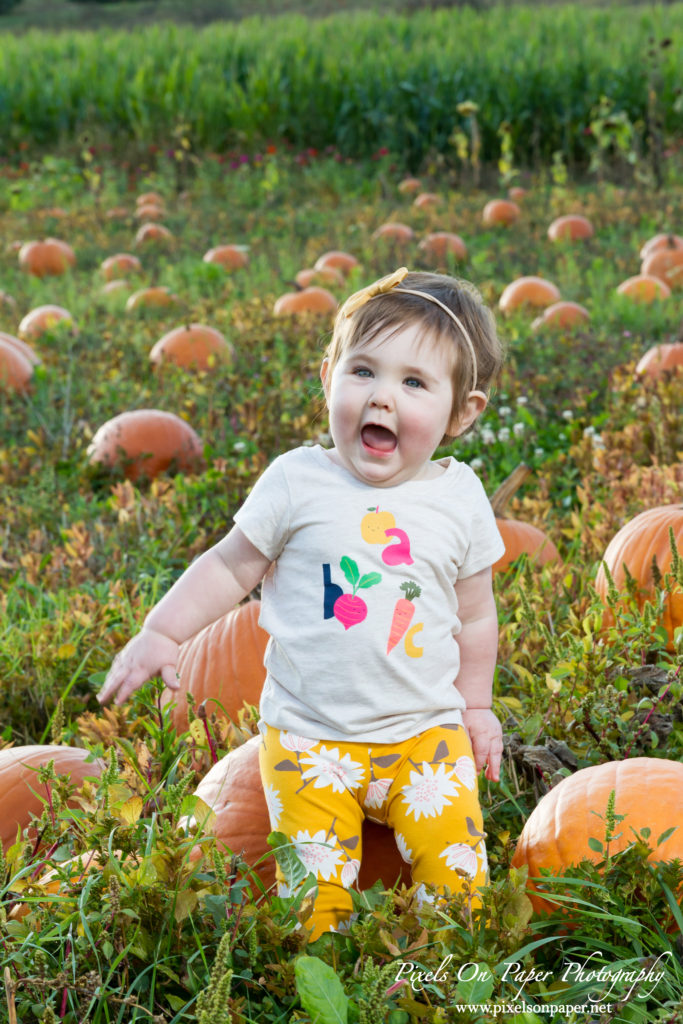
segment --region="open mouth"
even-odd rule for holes
[[[365,449],[375,453],[388,454],[395,450],[397,443],[397,439],[395,434],[387,428],[376,424],[366,424],[361,431],[361,438]]]

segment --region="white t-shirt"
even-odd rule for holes
[[[459,649],[455,638],[461,627],[453,584],[493,564],[505,550],[491,507],[480,481],[468,466],[452,458],[441,460],[445,471],[433,478],[408,481],[394,487],[376,488],[358,480],[319,446],[296,449],[277,458],[259,479],[234,520],[246,536],[272,563],[263,581],[260,624],[271,635],[265,658],[267,674],[260,706],[261,720],[274,727],[312,738],[392,743],[401,741],[439,724],[460,724],[465,702],[454,684],[459,670]]]

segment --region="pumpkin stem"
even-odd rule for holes
[[[520,463],[499,486],[494,493],[490,500],[496,518],[504,518],[505,511],[508,503],[524,482],[531,473],[530,469],[525,463]]]

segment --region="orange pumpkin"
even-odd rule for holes
[[[466,245],[459,235],[452,233],[439,231],[428,234],[418,243],[418,250],[430,259],[440,262],[446,261],[449,256],[458,261],[463,261],[467,259],[468,253]]]
[[[406,195],[415,194],[419,192],[422,186],[420,179],[413,177],[406,177],[400,181],[397,187],[399,192]]]
[[[668,298],[671,294],[671,290],[667,284],[659,278],[652,275],[640,274],[631,277],[620,283],[617,289],[618,294],[623,295],[636,302],[649,304],[654,301]]]
[[[643,245],[640,251],[640,257],[642,261],[651,253],[659,249],[683,248],[683,237],[670,233],[659,233],[646,241]]]
[[[41,797],[46,795],[43,787],[38,784],[35,768],[46,765],[53,759],[55,771],[58,775],[68,776],[74,784],[79,785],[87,778],[100,776],[105,767],[104,762],[99,759],[87,761],[90,755],[88,750],[64,745],[27,745],[0,750],[0,838],[4,852],[15,842],[18,828],[23,830],[29,823],[32,815],[41,816],[44,806]]]
[[[543,897],[543,881],[538,881],[542,869],[548,869],[553,875],[562,876],[568,868],[586,858],[596,864],[604,858],[603,853],[593,850],[589,844],[591,838],[604,844],[606,826],[603,820],[611,791],[615,792],[615,813],[626,817],[619,823],[618,834],[610,843],[610,855],[622,850],[636,839],[633,833],[649,827],[651,843],[656,843],[659,836],[673,826],[678,826],[671,836],[654,850],[649,859],[654,862],[683,858],[683,813],[680,795],[683,787],[683,763],[666,759],[639,757],[584,768],[565,778],[543,796],[524,825],[511,863],[515,867],[528,866],[529,875],[529,894],[536,912],[554,909]]]
[[[217,264],[228,270],[240,269],[247,266],[249,262],[248,247],[243,245],[224,244],[212,248],[205,253],[203,257],[204,262]]]
[[[63,307],[51,304],[47,304],[34,308],[25,315],[19,324],[18,333],[20,339],[26,341],[32,341],[57,327],[70,328],[75,331],[74,319],[71,313]]]
[[[508,190],[508,197],[512,200],[518,202],[526,197],[527,193],[527,189],[520,186],[511,186]]]
[[[554,219],[548,227],[548,238],[552,241],[571,241],[588,239],[594,235],[594,228],[589,219],[584,216],[576,214],[569,214]]]
[[[137,246],[152,244],[166,244],[171,243],[174,239],[172,232],[162,224],[151,221],[147,221],[141,225],[135,235],[134,244]]]
[[[107,282],[111,281],[118,278],[123,274],[132,273],[137,274],[141,272],[142,268],[141,262],[137,256],[126,253],[117,253],[106,258],[100,265],[100,269]]]
[[[305,268],[297,272],[295,276],[295,281],[299,288],[303,289],[313,285],[317,285],[324,286],[328,285],[340,287],[344,285],[344,277],[338,270],[333,267],[326,267],[316,271],[314,268]]]
[[[135,216],[138,220],[145,221],[160,221],[165,215],[165,211],[163,206],[155,203],[144,203],[136,206]]]
[[[541,566],[560,559],[559,553],[553,542],[543,531],[531,524],[506,517],[505,512],[509,501],[529,475],[531,471],[527,465],[523,463],[514,469],[499,486],[491,498],[490,503],[495,515],[497,525],[505,546],[504,554],[491,566],[493,573],[505,571],[524,553],[532,563]]]
[[[561,300],[560,292],[555,284],[541,277],[532,275],[518,278],[505,287],[499,301],[499,307],[504,313],[508,313],[516,309],[527,306],[538,307],[546,307]]]
[[[636,366],[636,375],[646,375],[654,380],[666,372],[674,371],[678,368],[683,368],[683,341],[667,344],[665,343],[651,347],[641,358]]]
[[[0,331],[0,342],[4,343],[14,348],[19,352],[33,365],[38,365],[41,361],[39,357],[30,345],[16,337],[6,332]]]
[[[154,204],[160,206],[164,206],[164,199],[157,191],[148,191],[138,195],[136,198],[136,207],[138,207],[149,204]]]
[[[151,286],[136,291],[128,297],[125,308],[127,312],[145,308],[163,308],[176,305],[179,301],[178,296],[165,286]]]
[[[259,771],[258,754],[261,737],[257,736],[236,748],[214,765],[197,787],[195,794],[211,807],[216,815],[212,830],[219,844],[231,852],[241,854],[248,864],[253,866],[267,887],[275,883],[275,859],[266,841],[271,829]],[[399,879],[409,886],[410,882],[409,868],[399,854],[392,831],[386,827],[367,820],[363,824],[362,837],[363,851],[358,883],[361,889],[368,888],[380,878],[387,888]],[[256,863],[270,853],[261,863]]]
[[[356,267],[359,266],[359,261],[352,255],[346,252],[338,250],[332,250],[321,255],[316,261],[313,269],[320,270],[327,267],[332,267],[338,270],[346,276]]]
[[[487,202],[482,211],[482,221],[485,226],[508,226],[516,222],[519,218],[521,214],[521,210],[518,204],[512,199],[495,199]]]
[[[497,518],[496,522],[505,546],[505,552],[492,566],[493,574],[506,571],[521,555],[526,554],[531,562],[539,566],[560,560],[559,553],[554,543],[543,531],[531,524],[518,520]]]
[[[547,307],[540,316],[535,319],[531,325],[532,331],[536,332],[543,329],[564,330],[587,323],[591,317],[588,310],[580,304],[566,300],[562,300]]]
[[[189,424],[173,413],[152,409],[140,409],[121,413],[103,424],[96,432],[87,450],[90,465],[101,465],[107,469],[120,468],[128,479],[135,481],[142,477],[152,478],[170,469],[189,473],[197,471],[203,464],[203,446],[201,440]]]
[[[683,289],[683,246],[678,248],[668,248],[664,247],[656,249],[648,254],[644,259],[641,266],[641,274],[653,276],[659,278],[673,290]]]
[[[189,367],[205,370],[209,369],[214,363],[230,361],[233,355],[233,349],[221,332],[213,327],[192,323],[171,330],[162,336],[151,349],[149,358],[153,365],[159,366],[164,362],[170,362],[183,367]]]
[[[206,700],[208,712],[224,712],[235,722],[244,703],[258,706],[265,678],[264,657],[269,636],[258,624],[260,601],[252,600],[237,607],[199,632],[181,645],[177,665],[179,680],[179,690],[164,689],[162,699],[164,706],[172,701],[176,704],[170,716],[177,732],[184,732],[188,726],[187,694],[192,694],[196,707]]]
[[[421,192],[414,198],[413,205],[419,209],[428,209],[439,205],[442,203],[442,199],[438,194],[430,192]]]
[[[26,356],[15,346],[4,340],[0,337],[0,391],[26,393],[30,388],[31,379],[33,375],[33,366]]]
[[[55,238],[27,242],[19,248],[18,258],[20,267],[27,272],[38,277],[62,275],[76,265],[76,256],[71,246],[67,243]]]
[[[639,590],[637,601],[639,608],[654,598],[655,588],[652,563],[654,558],[662,577],[671,571],[672,557],[669,530],[673,530],[674,540],[679,553],[683,553],[683,503],[655,507],[642,512],[625,524],[611,540],[603,556],[603,561],[614,581],[617,590],[624,591],[626,584],[626,569],[638,584]],[[674,584],[672,593],[667,596],[662,623],[670,638],[668,648],[672,652],[674,630],[683,625],[683,588]],[[608,583],[604,565],[601,564],[596,575],[595,589],[606,607],[603,621],[609,623],[613,620],[611,612],[607,607]]]
[[[327,289],[312,285],[299,291],[286,293],[278,298],[274,304],[273,311],[274,315],[295,315],[305,313],[327,314],[335,312],[338,304],[336,299]]]
[[[414,230],[409,226],[400,222],[388,222],[379,226],[372,234],[372,240],[378,240],[382,239],[397,244],[405,244],[413,240],[414,236]]]

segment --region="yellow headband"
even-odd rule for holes
[[[468,347],[473,365],[473,373],[472,390],[476,390],[478,372],[476,355],[474,345],[469,334],[461,320],[450,308],[430,293],[422,291],[397,287],[409,273],[407,267],[402,267],[391,274],[381,278],[350,296],[344,303],[340,309],[339,316],[345,318],[350,316],[374,297],[390,292],[417,296],[438,305],[457,325]]]

